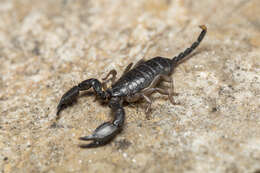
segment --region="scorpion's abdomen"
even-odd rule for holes
[[[166,58],[158,57],[156,57],[140,64],[128,72],[122,75],[122,76],[112,87],[111,92],[112,96],[118,97],[129,96],[133,95],[138,92],[150,86],[150,85],[153,81],[159,75],[169,75],[172,71],[173,66],[171,60]]]

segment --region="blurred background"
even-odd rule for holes
[[[260,173],[260,27],[260,0],[222,0],[214,1],[202,0],[198,1],[186,0],[126,0],[122,1],[108,0],[0,0],[0,7],[0,169],[0,173],[19,172],[103,172],[109,173],[122,172],[213,172]],[[95,100],[94,95],[82,94],[77,103],[63,111],[59,120],[55,122],[57,105],[63,93],[81,81],[92,77],[101,79],[112,69],[116,69],[119,77],[127,65],[143,58],[148,59],[156,56],[173,57],[191,45],[201,31],[198,26],[204,24],[208,27],[208,32],[201,44],[187,60],[179,64],[172,76],[174,80],[174,91],[180,94],[174,98],[180,105],[173,106],[166,97],[156,94],[152,96],[153,103],[151,117],[147,119],[145,113],[146,103],[141,101],[127,106],[124,130],[109,144],[103,147],[85,150],[78,147],[82,143],[78,138],[92,133],[98,125],[112,118],[108,107]]]

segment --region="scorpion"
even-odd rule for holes
[[[101,83],[98,79],[92,78],[85,80],[68,90],[61,98],[57,108],[57,116],[59,116],[59,112],[76,101],[80,91],[84,91],[93,88],[96,94],[97,98],[107,102],[112,111],[114,118],[111,122],[106,122],[97,127],[91,135],[79,138],[80,140],[91,141],[91,143],[79,145],[83,148],[90,148],[102,146],[110,142],[122,129],[125,119],[125,111],[123,107],[123,102],[134,102],[140,99],[145,99],[148,103],[146,110],[147,113],[150,109],[152,102],[148,96],[153,93],[157,92],[163,95],[167,95],[172,104],[176,104],[173,98],[173,81],[170,76],[177,64],[193,51],[200,44],[207,32],[207,28],[204,24],[199,26],[202,30],[196,41],[187,49],[171,59],[158,56],[146,61],[143,59],[139,60],[133,67],[133,63],[130,63],[125,69],[121,77],[116,82],[116,70],[111,70],[103,80],[106,82]],[[167,90],[157,87],[160,81],[164,81],[169,83],[171,88]],[[109,80],[112,83],[111,87],[107,89],[106,84]],[[113,76],[108,80],[107,80],[110,75]]]

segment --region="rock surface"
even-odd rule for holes
[[[108,173],[125,172],[196,172],[212,172],[256,173],[260,171],[260,14],[260,0],[211,1],[205,0],[197,1],[187,0],[183,1],[129,0],[120,1],[106,0],[44,0],[0,0],[0,169],[0,173],[21,172],[104,172]],[[94,149],[81,149],[77,146],[82,143],[77,138],[90,134],[100,124],[111,119],[109,108],[94,99],[92,94],[82,94],[77,103],[63,111],[59,120],[55,125],[56,107],[62,94],[74,85],[85,79],[93,77],[101,79],[112,69],[117,69],[119,76],[129,63],[157,56],[172,57],[185,49],[196,39],[200,31],[197,26],[203,24],[207,25],[208,33],[199,48],[185,61],[178,66],[172,76],[174,80],[174,91],[180,94],[174,98],[181,105],[172,106],[166,97],[156,94],[152,96],[153,100],[151,118],[147,119],[144,112],[146,104],[142,102],[131,104],[125,108],[127,116],[123,132],[108,145]]]

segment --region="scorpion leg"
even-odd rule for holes
[[[115,83],[117,73],[115,69],[113,69],[109,71],[106,77],[105,76],[102,80],[106,81],[104,82],[106,83],[111,80],[113,85],[114,81]],[[108,79],[108,78],[111,74],[112,76],[112,78]]]
[[[170,91],[166,89],[158,88],[149,88],[145,90],[142,95],[145,96],[145,95],[149,95],[154,92],[157,92],[163,95],[167,95],[170,101],[173,105],[176,105],[180,103],[175,102],[174,98],[173,97],[173,91],[172,93],[170,89]],[[151,104],[148,99],[144,97],[146,101],[150,104]],[[150,105],[149,108],[151,107]]]
[[[102,87],[105,91],[107,88],[107,83],[110,81],[112,81],[112,84],[115,83],[117,73],[115,69],[113,69],[109,71],[107,75],[107,76],[102,79],[104,82],[102,82]],[[111,74],[112,76],[109,80],[108,78]]]
[[[147,118],[149,118],[148,112],[149,114],[151,110],[151,108],[152,100],[147,96],[145,94],[141,94],[142,97],[148,102],[145,112],[147,114]]]
[[[129,63],[131,64],[127,64],[129,65],[127,66],[122,74],[124,74],[131,70],[132,65],[133,67],[133,62]],[[135,64],[133,68],[134,68],[144,62],[145,62],[144,59],[139,60],[136,64]]]
[[[106,122],[97,127],[92,135],[87,136],[78,138],[81,140],[86,140],[84,141],[92,140],[92,142],[88,144],[84,144],[79,146],[82,148],[89,148],[98,147],[106,144],[112,140],[122,129],[122,127],[124,123],[125,116],[125,112],[122,106],[122,101],[121,101],[117,98],[113,98],[109,101],[109,105],[113,112],[115,117],[113,121],[111,122]]]
[[[161,78],[165,81],[169,83],[170,83],[170,90],[167,90],[158,88],[156,89],[158,93],[159,92],[161,94],[168,95],[168,97],[170,101],[173,105],[175,105],[180,104],[175,101],[173,96],[177,96],[179,94],[174,92],[174,87],[173,80],[170,76],[162,75]]]
[[[151,83],[149,87],[142,91],[142,92],[138,97],[142,96],[148,103],[148,105],[146,109],[146,113],[149,113],[151,108],[152,101],[151,100],[148,96],[149,95],[153,93],[153,92],[157,92],[163,95],[168,95],[168,97],[170,101],[173,105],[180,104],[176,102],[175,101],[173,97],[173,96],[177,94],[172,91],[174,91],[173,88],[174,87],[172,78],[168,76],[164,75],[159,75],[161,76],[156,77],[152,83]],[[163,80],[170,83],[170,88],[169,90],[156,87],[155,87],[160,79],[164,79]]]
[[[144,58],[141,59],[135,64],[133,68],[134,68],[145,62]]]
[[[77,97],[79,96],[79,92],[82,91],[90,89],[92,86],[93,88],[97,94],[97,95],[103,99],[106,99],[107,95],[103,90],[102,92],[102,87],[100,82],[96,79],[92,78],[84,81],[83,81],[76,86],[73,87],[69,90],[62,96],[60,101],[57,107],[57,116],[59,115],[60,111],[64,109],[69,105],[76,101]]]
[[[148,92],[157,92],[163,95],[167,95],[170,101],[173,105],[177,105],[180,104],[176,102],[173,97],[173,93],[170,91],[165,89],[159,88],[152,88],[148,89],[151,90]]]
[[[124,74],[128,72],[131,68],[133,64],[133,62],[132,62],[129,64],[128,65],[125,69],[123,73]]]
[[[162,76],[157,76],[153,81],[148,88],[144,89],[141,93],[137,93],[131,96],[127,96],[126,99],[127,102],[135,102],[141,98],[145,99],[147,102],[148,103],[146,109],[145,113],[148,114],[150,111],[152,102],[150,98],[147,96],[150,95],[153,91],[155,85],[156,87],[156,85],[161,77]],[[136,65],[137,65],[143,62],[144,60],[142,59],[138,61]]]
[[[148,114],[150,113],[152,101],[147,95],[150,93],[144,94],[146,93],[137,93],[132,96],[128,96],[125,98],[127,102],[132,103],[130,102],[135,102],[141,98],[145,99],[147,103],[147,106],[145,112],[147,114],[147,118],[149,119],[149,115]]]

